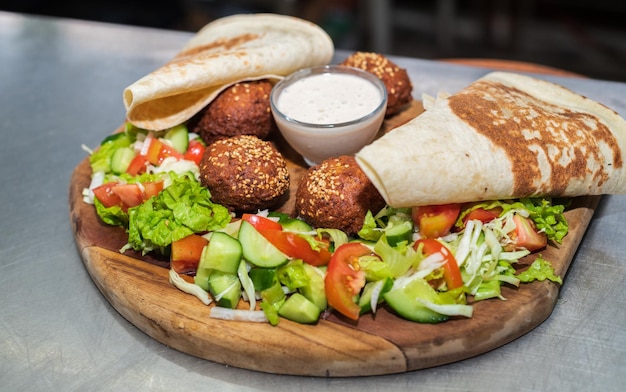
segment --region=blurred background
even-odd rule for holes
[[[375,51],[386,54],[432,59],[451,58],[491,58],[524,61],[555,67],[599,79],[626,81],[626,2],[612,0],[334,0],[101,0],[0,0],[0,10],[14,11],[39,15],[57,16],[124,24],[180,30],[195,32],[211,20],[236,13],[272,12],[298,16],[319,24],[331,35],[338,49]]]

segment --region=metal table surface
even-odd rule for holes
[[[76,250],[68,215],[68,185],[73,168],[86,156],[80,145],[95,146],[121,123],[125,115],[121,92],[126,86],[171,58],[190,37],[190,33],[0,13],[0,180],[0,390],[15,391],[157,390],[232,390],[311,391],[333,389],[346,391],[435,390],[618,391],[626,381],[626,256],[626,195],[603,197],[567,275],[556,307],[550,318],[528,334],[500,348],[474,358],[434,368],[395,375],[331,379],[274,375],[228,367],[192,357],[167,347],[148,337],[118,314],[103,297],[89,277]],[[408,70],[415,86],[415,97],[442,89],[453,92],[489,70],[406,58],[393,58]],[[626,85],[614,82],[549,77],[626,115]]]

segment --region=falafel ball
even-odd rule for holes
[[[207,146],[200,163],[200,182],[210,190],[212,201],[224,205],[232,211],[247,212],[274,207],[287,192],[289,188],[289,174],[286,162],[283,157],[274,147],[271,143],[250,135],[240,135],[233,137],[219,140]]]
[[[361,229],[368,210],[377,213],[386,205],[384,199],[358,165],[353,156],[342,156],[335,158],[329,158],[318,165],[310,167],[302,178],[296,193],[295,210],[296,214],[313,226],[321,228],[333,228],[342,230],[349,235],[354,235]]]
[[[192,120],[190,130],[196,133],[208,144],[224,138],[240,135],[253,135],[265,140],[277,128],[271,112],[269,100],[271,90],[273,86],[268,79],[254,81],[249,81],[237,83],[223,91]]]
[[[388,102],[386,112],[386,117],[400,112],[412,99],[412,84],[410,79],[406,70],[400,67],[381,54],[369,52],[356,52],[347,58],[340,64],[365,70],[375,75],[382,80],[386,87],[388,98]]]

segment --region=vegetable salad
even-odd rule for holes
[[[569,231],[564,215],[565,205],[546,198],[535,198],[404,208],[386,207],[382,210],[369,212],[358,235],[352,239],[340,230],[312,227],[300,219],[269,211],[235,216],[224,207],[211,201],[210,190],[200,185],[198,164],[206,146],[183,125],[161,132],[149,132],[127,124],[124,131],[107,137],[95,151],[89,150],[92,173],[91,185],[83,193],[85,202],[94,204],[99,218],[108,225],[125,227],[129,241],[120,251],[156,252],[170,258],[170,282],[181,290],[212,306],[211,317],[278,324],[281,318],[312,324],[332,310],[351,320],[386,307],[402,318],[423,323],[439,323],[454,317],[473,317],[472,302],[503,298],[500,288],[545,279],[561,284],[550,263],[539,255],[530,267],[519,273],[514,265],[532,252],[540,252],[550,243],[559,244]]]

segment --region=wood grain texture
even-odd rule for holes
[[[168,260],[128,252],[121,254],[118,250],[127,242],[124,229],[106,226],[97,218],[93,206],[82,203],[82,190],[89,185],[90,173],[88,159],[84,159],[73,171],[69,191],[70,217],[78,250],[89,274],[98,288],[114,308],[130,322],[151,337],[168,346],[191,355],[227,365],[270,373],[328,377],[359,376],[399,373],[436,366],[472,357],[497,348],[530,331],[549,317],[557,301],[559,286],[550,282],[536,282],[516,288],[505,287],[502,292],[507,301],[492,300],[475,303],[474,316],[470,319],[461,318],[435,325],[416,324],[399,318],[383,307],[374,315],[364,315],[357,323],[332,313],[315,325],[302,325],[283,319],[277,327],[264,324],[216,320],[209,317],[211,306],[205,306],[195,298],[180,291],[168,282]],[[601,196],[574,198],[572,208],[565,213],[571,230],[559,248],[550,246],[540,253],[551,261],[560,277],[565,275]],[[303,161],[279,139],[275,142],[288,160],[292,183],[289,198],[280,210],[289,213],[293,212],[293,199],[298,180],[306,170]],[[415,101],[401,114],[384,122],[383,132],[409,120],[422,111],[421,105]],[[534,257],[528,257],[523,263],[530,264]]]

